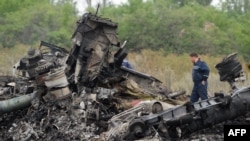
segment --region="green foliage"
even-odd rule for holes
[[[192,89],[193,85],[192,80],[192,65],[193,65],[189,59],[189,54],[185,53],[181,55],[172,54],[164,55],[162,51],[142,50],[140,54],[132,52],[128,55],[128,61],[133,65],[135,69],[139,71],[147,74],[152,75],[162,81],[164,85],[165,85],[173,91],[177,91],[181,89],[186,91],[186,94],[191,94]],[[228,92],[230,89],[228,83],[220,81],[218,70],[214,66],[222,60],[226,55],[210,56],[212,55],[200,55],[201,59],[205,61],[208,65],[210,69],[210,74],[208,80],[208,90],[210,94],[215,94],[213,93],[221,91]],[[250,71],[245,64],[246,63],[242,58],[241,54],[238,55],[239,60],[243,66],[243,70],[247,77],[250,75]],[[249,78],[244,85],[248,85],[250,82]],[[242,86],[239,82],[237,85]]]
[[[0,40],[1,46],[6,47],[11,47],[18,43],[26,44],[31,45],[35,43],[40,40],[44,40],[65,47],[71,47],[71,42],[70,38],[75,26],[76,16],[75,8],[72,2],[68,0],[58,1],[57,3],[46,0],[37,1],[29,0],[22,1],[16,0],[12,0],[11,3],[10,4],[5,4],[6,7],[16,7],[12,11],[8,11],[3,12],[6,17],[2,19],[0,27]],[[12,3],[14,1],[17,3]]]
[[[236,15],[229,12],[217,9],[209,5],[212,1],[194,0],[175,0],[171,1],[161,0],[150,0],[146,1],[138,0],[129,0],[130,3],[119,6],[110,6],[102,9],[101,13],[103,17],[108,17],[119,23],[119,36],[121,40],[128,40],[127,47],[133,50],[139,50],[143,48],[147,48],[155,50],[162,49],[167,53],[175,53],[179,54],[193,52],[195,51],[202,54],[208,54],[215,55],[241,51],[245,54],[250,54],[249,41],[250,37],[248,25],[249,25],[249,13],[244,15],[240,14]]]
[[[250,28],[248,27],[250,24],[249,18],[250,0],[226,0],[222,1],[222,7],[218,8],[210,6],[212,0],[128,0],[128,3],[119,6],[108,4],[101,6],[98,14],[104,17],[111,19],[119,24],[118,33],[121,42],[127,40],[127,47],[132,51],[140,50],[145,48],[153,50],[161,50],[166,54],[172,53],[176,54],[180,54],[192,52],[215,55],[226,54],[233,52],[241,52],[245,59],[250,61]],[[75,5],[72,0],[0,0],[0,47],[12,47],[20,43],[26,45],[33,45],[41,40],[44,40],[63,47],[69,47],[72,45],[71,36],[75,28],[75,23],[77,16]],[[87,10],[95,13],[96,9],[89,6]]]
[[[224,0],[222,3],[222,8],[225,12],[226,11],[232,15],[237,16],[239,14],[244,14],[248,12],[249,12],[250,8],[250,0]]]
[[[0,13],[1,17],[6,15],[8,13],[14,12],[25,8],[38,4],[48,3],[50,1],[46,0],[19,0],[1,0],[0,3]]]

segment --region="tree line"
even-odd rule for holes
[[[120,40],[123,41],[127,40],[127,49],[134,51],[139,51],[142,49],[163,50],[166,54],[170,53],[179,54],[194,52],[194,51],[202,54],[217,55],[226,54],[234,52],[239,52],[248,60],[250,60],[250,30],[250,15],[249,11],[250,7],[250,0],[223,0],[218,7],[211,6],[212,0],[128,0],[128,2],[118,6],[107,0],[103,0],[98,13],[101,17],[109,18],[118,23],[119,27],[118,32]],[[79,18],[75,4],[73,0],[41,0],[37,1],[31,0],[11,0],[0,0],[0,47],[12,47],[18,44],[32,45],[38,41],[43,40],[68,48],[72,46],[71,39],[71,35],[74,30],[76,20]],[[86,0],[88,5],[88,11],[94,12],[97,10],[91,4],[91,0]]]
[[[121,40],[128,40],[128,48],[135,50],[146,48],[153,49],[161,49],[167,53],[173,53],[178,54],[194,52],[194,51],[203,54],[218,55],[234,52],[241,52],[245,58],[249,60],[250,46],[250,30],[249,26],[250,22],[250,13],[248,12],[250,8],[249,0],[224,0],[219,7],[211,6],[211,0],[150,0],[146,1],[140,0],[128,0],[128,3],[117,7],[112,5],[102,8],[101,14],[106,17],[109,17],[119,22],[119,35]]]
[[[75,27],[75,22],[77,19],[77,12],[74,4],[72,0],[26,0],[19,1],[21,0],[1,0],[0,3],[0,46],[5,47],[12,47],[18,44],[33,45],[41,40],[44,40],[65,47],[70,47],[71,43],[70,39]]]

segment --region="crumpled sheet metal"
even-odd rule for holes
[[[60,68],[52,70],[50,72],[46,74],[45,79],[45,84],[48,89],[48,94],[43,98],[48,100],[51,99],[62,99],[67,97],[70,96],[71,92],[68,86],[68,81],[64,71],[64,68]]]
[[[0,101],[0,114],[1,114],[14,111],[17,110],[22,109],[29,106],[30,105],[32,100],[36,97],[36,91],[33,92],[33,93],[21,96],[6,100],[2,101]]]
[[[124,94],[128,95],[134,99],[147,100],[158,100],[175,105],[185,104],[184,103],[184,102],[170,98],[164,95],[157,94],[153,94],[147,91],[145,91],[145,89],[140,87],[135,81],[131,79],[128,79],[118,84],[114,87],[119,94],[120,95],[113,95],[116,97],[120,97],[120,98],[124,97]],[[126,107],[128,107],[128,104],[127,106],[125,102]]]
[[[46,74],[45,79],[45,83],[46,87],[50,89],[53,88],[58,88],[67,86],[69,84],[67,80],[67,78],[65,74],[64,69],[60,68],[59,69],[55,69],[50,71],[50,72]]]
[[[125,133],[126,133],[131,120],[135,119],[141,115],[143,113],[151,113],[149,114],[160,112],[163,110],[165,110],[173,107],[175,106],[164,102],[163,102],[155,100],[150,100],[146,101],[142,101],[132,108],[131,108],[112,117],[109,121],[109,130],[106,132],[105,132],[100,136],[100,140],[110,141],[111,140],[115,140],[118,136],[121,140]]]
[[[74,56],[76,62],[74,67],[73,65],[75,77],[74,81],[78,84],[80,79],[82,83],[88,84],[89,82],[93,81],[98,77],[105,62],[102,60],[106,60],[109,52],[109,46],[112,45],[118,46],[119,42],[117,36],[117,25],[110,20],[102,18],[95,16],[90,13],[82,15],[84,16],[81,19],[77,21],[77,27],[73,35],[72,34],[72,39],[75,44],[71,51],[71,55]],[[76,48],[79,48],[77,52],[75,52]],[[68,64],[71,65],[73,64]]]

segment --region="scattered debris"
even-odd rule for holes
[[[210,140],[223,140],[221,127],[213,132],[201,132],[204,130],[210,130],[206,127],[221,126],[224,122],[247,115],[249,107],[239,100],[244,99],[246,103],[250,103],[249,91],[250,87],[242,88],[235,87],[235,79],[239,77],[242,70],[241,64],[237,63],[236,54],[227,56],[221,63],[216,66],[219,72],[222,81],[228,81],[232,87],[233,91],[228,94],[219,93],[214,97],[207,100],[197,102],[192,104],[177,98],[185,93],[184,91],[176,92],[164,88],[161,81],[150,75],[126,68],[122,66],[122,61],[127,55],[125,48],[125,43],[121,46],[116,34],[117,24],[108,19],[87,13],[83,15],[81,19],[77,21],[77,28],[73,34],[72,39],[74,44],[70,52],[58,46],[42,41],[38,49],[30,49],[27,54],[13,67],[22,74],[17,78],[7,77],[0,77],[1,83],[0,100],[0,139],[6,141],[23,141],[34,140],[38,141],[49,140],[56,140],[82,141],[89,140],[93,141],[128,140],[170,140],[187,139],[194,140],[199,139]],[[225,67],[234,67],[229,71],[225,71]],[[249,124],[249,116],[243,121]]]

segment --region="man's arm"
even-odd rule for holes
[[[204,62],[202,62],[200,66],[200,70],[202,73],[202,80],[205,81],[208,79],[209,74],[210,70],[206,63]]]
[[[127,67],[131,69],[133,69],[132,65],[129,63],[127,63]]]

